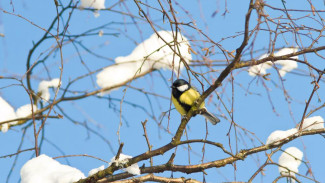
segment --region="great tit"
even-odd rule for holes
[[[172,89],[172,101],[175,106],[177,110],[182,116],[186,115],[191,108],[195,101],[201,96],[199,92],[194,88],[186,81],[182,79],[177,79],[173,84],[171,87]],[[202,115],[209,121],[214,125],[221,121],[220,120],[220,119],[216,117],[212,114],[208,112],[205,107],[205,103],[203,102],[199,105],[199,109],[205,109],[202,113],[199,113]]]

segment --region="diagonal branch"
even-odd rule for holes
[[[241,45],[237,50],[236,48],[236,55],[234,59],[221,73],[213,85],[210,86],[201,96],[194,104],[198,107],[216,88],[220,86],[224,79],[230,74],[233,69],[235,69],[236,64],[240,61],[242,54],[243,51],[245,47],[248,43],[250,37],[249,32],[249,22],[252,10],[253,10],[254,6],[253,0],[250,1],[250,2],[248,11],[245,18],[245,30],[244,37],[243,41]],[[196,107],[192,107],[192,108],[187,114],[185,118],[183,118],[181,123],[173,139],[172,143],[179,142],[186,126],[190,119],[194,114],[194,112],[193,108],[195,108]]]

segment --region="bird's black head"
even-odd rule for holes
[[[175,98],[177,98],[184,92],[190,89],[191,88],[190,84],[186,81],[182,79],[177,79],[177,81],[176,79],[171,87],[172,89],[172,94],[173,94]]]

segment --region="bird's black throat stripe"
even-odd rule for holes
[[[173,89],[172,92],[173,97],[176,99],[179,104],[183,107],[186,112],[186,113],[190,110],[192,106],[189,105],[183,102],[182,102],[179,100],[181,95],[182,95],[182,92],[178,91],[177,89]]]
[[[181,106],[185,109],[186,113],[191,109],[191,106],[182,102],[181,103],[178,97],[177,100]]]

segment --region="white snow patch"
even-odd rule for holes
[[[299,131],[295,128],[291,129],[290,129],[286,131],[278,130],[275,131],[271,133],[267,139],[266,144],[266,145],[271,144],[275,142],[276,142],[275,145],[281,144],[279,143],[281,142],[277,142],[288,137],[298,132]]]
[[[118,63],[133,61],[147,62],[150,67],[157,69],[166,69],[173,70],[177,73],[179,68],[182,69],[184,65],[180,60],[179,56],[175,54],[173,50],[184,58],[185,62],[189,63],[192,58],[191,54],[188,51],[190,44],[185,36],[178,33],[173,36],[173,31],[162,31],[158,31],[159,38],[156,33],[152,34],[148,39],[141,43],[134,49],[130,55],[123,57],[118,57],[114,60]],[[161,36],[171,47],[171,48],[160,38]],[[177,43],[174,42],[174,37],[177,37]]]
[[[81,0],[81,5],[79,5],[83,8],[93,8],[98,10],[103,9],[105,9],[105,0]]]
[[[17,118],[23,118],[28,116],[32,114],[32,106],[29,104],[25,104],[27,105],[24,105],[20,107],[16,110],[16,114]],[[36,112],[37,110],[37,106],[33,104],[33,112]]]
[[[13,107],[6,101],[1,97],[0,98],[0,122],[11,120],[17,118],[16,114]],[[1,131],[4,133],[8,131],[10,125],[18,123],[16,122],[18,121],[14,121],[12,122],[11,122],[0,125],[1,127]]]
[[[88,176],[90,176],[102,170],[104,170],[105,166],[104,168],[104,165],[101,166],[97,168],[95,168],[91,170],[88,172]]]
[[[126,155],[125,155],[121,153],[118,160],[115,160],[115,156],[112,158],[110,163],[109,162],[109,166],[112,162],[113,164],[115,161],[116,165],[117,166],[122,166],[128,162],[128,159],[132,158],[132,156]],[[140,171],[139,167],[137,163],[136,163],[124,169],[126,171],[131,174],[135,175],[139,175],[141,174]]]
[[[21,169],[20,173],[21,177],[21,183],[41,183],[39,182],[46,183],[72,183],[79,180],[80,179],[85,178],[84,174],[79,170],[73,167],[66,165],[61,164],[57,161],[43,154],[26,162]]]
[[[297,62],[296,61],[288,60],[279,60],[274,63],[281,65],[282,66],[279,72],[282,78],[283,77],[286,75],[286,73],[291,71],[292,70],[297,68],[298,66]],[[296,47],[294,48],[284,48],[275,53],[275,56],[281,56],[297,52],[298,50],[298,48]],[[298,56],[292,56],[294,57],[289,57],[293,59],[298,59]]]
[[[43,101],[43,103],[45,103],[50,99],[50,95],[49,88],[52,87],[56,88],[58,87],[60,83],[60,79],[58,78],[56,78],[49,81],[44,80],[40,82],[38,88],[38,92],[42,94],[40,96]]]
[[[303,123],[302,130],[305,131],[317,129],[321,129],[324,128],[324,119],[320,116],[313,116],[315,117],[310,117],[305,119]]]
[[[257,65],[251,66],[248,70],[249,75],[252,76],[260,75],[264,75],[266,74],[266,70],[271,68],[273,64],[271,61],[267,61],[267,62]],[[258,60],[265,58],[270,55],[268,54],[262,54],[264,55],[260,56]]]
[[[129,63],[124,63],[112,65],[103,69],[101,72],[96,75],[97,79],[96,81],[98,85],[102,88],[112,87],[117,85],[122,84],[129,80],[130,80],[137,75],[143,72],[148,71],[149,67],[141,67],[138,62],[131,62]],[[119,88],[115,88],[113,89],[103,93],[101,94],[105,94],[117,89]]]
[[[7,123],[3,124],[1,126],[1,130],[4,134],[5,133],[9,130],[9,124]]]
[[[180,63],[180,56],[174,55],[174,51],[170,47],[165,44],[163,40],[154,33],[150,38],[141,43],[134,49],[130,55],[126,56],[117,57],[115,60],[116,64],[104,68],[101,72],[97,74],[97,83],[101,88],[105,88],[114,86],[120,84],[122,84],[131,79],[135,76],[142,73],[149,71],[151,69],[166,69],[173,70],[176,72],[184,67],[184,63]],[[178,46],[172,46],[173,49],[182,56],[188,64],[192,58],[191,54],[188,51],[190,45],[187,39],[178,32],[177,37]],[[168,44],[173,45],[174,38],[171,31],[158,31],[158,33]],[[108,93],[113,90],[101,93],[101,95]]]
[[[278,164],[282,166],[281,168],[279,165],[279,171],[281,175],[288,175],[295,176],[295,173],[299,173],[298,168],[301,163],[303,155],[303,152],[298,149],[299,148],[293,147],[289,147],[283,152],[279,158]]]
[[[278,64],[282,66],[279,70],[279,73],[281,77],[283,77],[287,74],[286,73],[291,71],[294,69],[298,68],[298,65],[296,61],[288,60],[279,60],[273,63]],[[271,61],[267,61],[267,62],[257,65],[251,66],[248,70],[249,75],[252,76],[260,75],[264,75],[266,74],[266,70],[271,68],[273,64]],[[297,52],[298,50],[298,48],[296,47],[294,48],[284,48],[274,53],[274,56],[281,56]],[[259,59],[259,60],[269,56],[269,54],[263,54]],[[298,59],[298,56],[292,56],[294,57],[289,57],[293,59]]]
[[[81,3],[80,8],[93,8],[97,10],[93,12],[94,17],[97,18],[101,15],[100,14],[98,10],[105,9],[105,0],[81,0]]]

